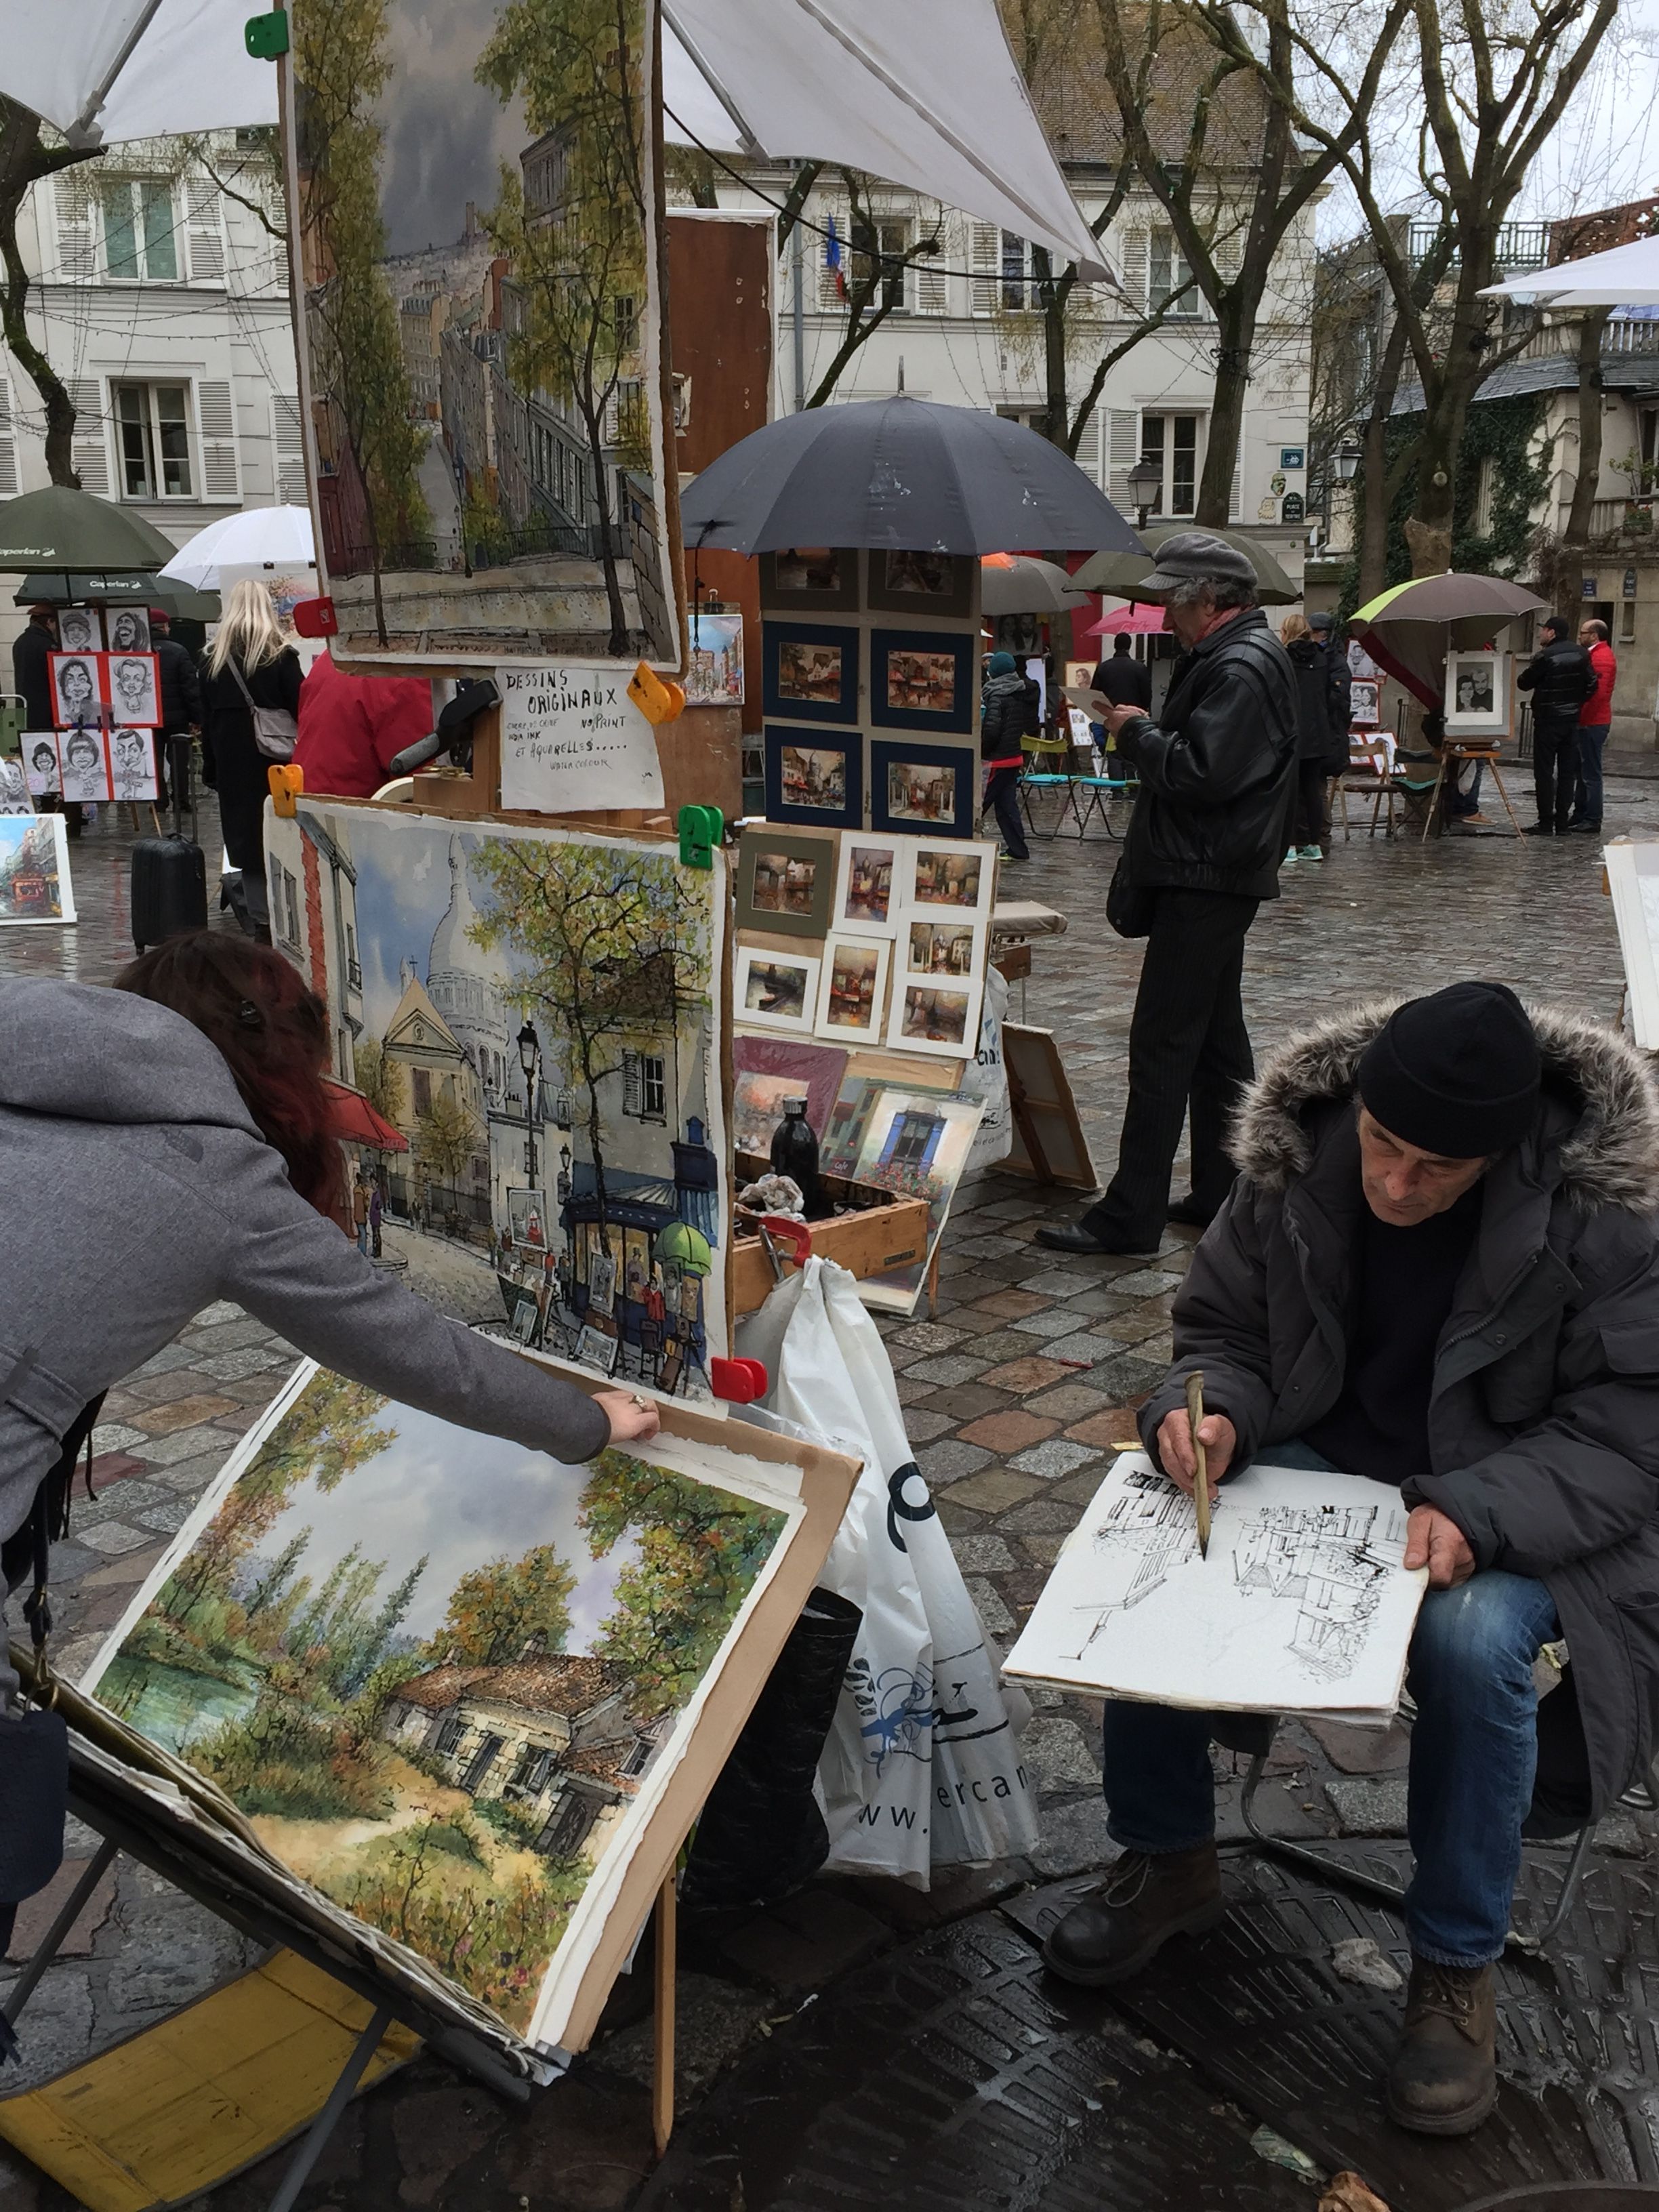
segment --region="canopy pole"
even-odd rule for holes
[[[804,257],[800,216],[799,211],[791,231],[792,258],[793,307],[793,403],[795,412],[804,411],[805,400]]]
[[[139,14],[111,66],[93,93],[85,106],[64,134],[70,146],[78,148],[101,142],[101,131],[94,131],[94,120],[160,7],[161,0],[143,0]]]

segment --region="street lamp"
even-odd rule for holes
[[[1127,480],[1128,490],[1137,509],[1137,529],[1146,526],[1149,513],[1162,496],[1163,471],[1159,463],[1144,456],[1128,472]]]
[[[1337,481],[1346,483],[1352,482],[1363,455],[1362,448],[1349,436],[1336,448],[1332,459]]]
[[[535,1123],[535,1100],[538,1070],[541,1057],[541,1048],[538,1033],[527,1017],[516,1038],[520,1065],[526,1079],[528,1183],[532,1191],[536,1188]]]

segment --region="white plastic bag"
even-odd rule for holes
[[[963,1095],[981,1099],[983,1110],[964,1168],[964,1176],[979,1172],[1006,1158],[1012,1150],[1013,1128],[1008,1082],[1002,1047],[1002,1029],[1007,1009],[1009,988],[1006,980],[995,967],[987,972],[979,1041],[975,1061],[968,1066],[961,1088]]]
[[[884,1346],[848,1271],[815,1257],[738,1328],[738,1351],[765,1362],[774,1383],[765,1402],[774,1412],[860,1454],[866,1463],[820,1579],[823,1585],[860,1606],[865,1615],[819,1775],[831,1840],[831,1868],[891,1875],[926,1888],[933,1866],[983,1861],[1026,1851],[1036,1842],[1036,1797],[1019,1759],[1018,1737],[1030,1713],[1024,1693],[1001,1682],[1000,1655],[983,1629],[911,1451]]]

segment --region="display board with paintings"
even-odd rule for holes
[[[155,732],[149,728],[89,725],[51,733],[30,733],[24,738],[23,770],[30,789],[38,796],[61,795],[65,800],[78,803],[112,801],[155,803],[160,794]]]
[[[404,0],[366,13],[356,37],[343,38],[331,0],[293,0],[285,99],[288,200],[302,281],[294,303],[309,402],[300,412],[318,523],[316,589],[331,599],[338,623],[333,656],[362,672],[597,659],[681,665],[678,506],[664,495],[675,461],[666,415],[659,255],[664,188],[653,149],[657,0],[582,8],[542,0],[450,0],[438,11]]]
[[[918,827],[946,836],[974,837],[980,813],[978,562],[936,552],[804,547],[762,556],[765,802],[768,817],[778,823],[904,834]]]
[[[1644,1052],[1659,1051],[1659,842],[1619,839],[1604,847],[1603,855],[1627,989],[1626,1024],[1636,1046]]]
[[[463,2025],[532,2075],[587,2043],[609,1989],[820,1570],[858,1473],[854,1460],[670,1406],[660,1436],[574,1466],[445,1422],[306,1363],[242,1443],[137,1593],[89,1668],[83,1689],[137,1736],[155,1772],[121,1770],[143,1826],[172,1837],[416,2008],[415,2019]]]
[[[726,1355],[729,1151],[722,1095],[720,990],[729,886],[722,854],[709,869],[688,868],[666,841],[447,819],[416,810],[301,796],[291,818],[268,818],[265,838],[273,939],[329,1006],[334,1066],[403,1138],[404,1149],[361,1158],[383,1193],[383,1245],[411,1285],[459,1319],[505,1328],[523,1307],[502,1281],[528,1285],[538,1309],[531,1342],[617,1380],[707,1401],[710,1358]]]
[[[996,870],[995,848],[988,843],[860,832],[797,831],[751,823],[742,831],[738,856],[733,1015],[736,1027],[839,1044],[850,1052],[875,1050],[963,1063],[977,1049]]]

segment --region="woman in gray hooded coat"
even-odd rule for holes
[[[619,1390],[589,1396],[532,1361],[447,1319],[362,1256],[338,1224],[344,1170],[321,1077],[329,1043],[325,1009],[281,956],[227,933],[205,932],[170,940],[128,969],[116,989],[15,978],[0,981],[0,1126],[8,1193],[0,1218],[0,1537],[15,1531],[89,1404],[166,1345],[206,1304],[229,1298],[334,1371],[464,1427],[504,1437],[569,1463],[587,1460],[611,1442],[655,1433],[655,1409]]]

